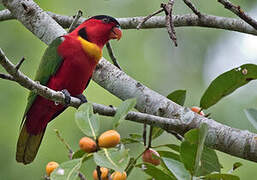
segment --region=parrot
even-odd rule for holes
[[[22,120],[19,137],[17,142],[16,155],[16,161],[25,165],[31,163],[35,158],[37,154],[48,123],[54,119],[67,108],[71,98],[71,96],[79,98],[84,103],[88,102],[86,98],[83,94],[83,92],[87,87],[91,79],[92,74],[95,68],[102,56],[102,49],[107,42],[112,39],[120,39],[122,35],[120,24],[115,18],[105,15],[98,15],[87,19],[74,30],[70,33],[57,38],[49,45],[45,51],[40,63],[35,77],[35,81],[56,91],[61,91],[65,97],[65,105],[59,104],[53,101],[47,99],[39,95],[32,91],[30,92],[27,101],[27,105]]]

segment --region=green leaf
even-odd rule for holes
[[[206,109],[215,104],[222,98],[230,94],[237,89],[242,86],[257,78],[257,65],[253,64],[245,64],[241,66],[233,69],[224,73],[219,76],[214,80],[211,83],[203,95],[200,101],[200,107],[204,109]]]
[[[202,154],[201,161],[201,165],[197,173],[197,176],[201,176],[209,174],[213,172],[220,172],[221,170],[221,166],[216,153],[215,150],[212,149],[205,146],[204,147]]]
[[[140,140],[142,140],[142,135],[140,134],[132,133],[128,135],[131,137],[129,138]]]
[[[191,177],[189,172],[185,169],[184,165],[180,162],[170,158],[162,158],[163,161],[166,166],[172,173],[177,179],[178,180],[190,180]]]
[[[158,151],[159,155],[162,157],[164,157],[176,160],[176,161],[180,161],[180,157],[179,154],[168,151]]]
[[[123,172],[127,166],[129,159],[128,151],[123,147],[119,150],[115,149],[117,148],[112,148],[106,149],[104,148],[96,153],[94,153],[94,160],[96,164],[102,167],[104,167],[112,169],[116,171]]]
[[[122,138],[121,140],[122,144],[126,144],[139,143],[143,143],[141,141],[130,138]]]
[[[75,115],[75,120],[77,124],[77,125],[85,135],[92,137],[95,139],[96,139],[99,134],[100,123],[99,122],[99,117],[98,115],[93,113],[93,107],[91,103],[85,103],[81,105]]]
[[[257,128],[257,110],[253,108],[248,108],[250,109],[245,109],[244,111],[247,117],[250,122],[254,127],[256,130]]]
[[[152,130],[152,140],[155,139],[163,134],[164,130],[158,127],[156,127],[154,126]]]
[[[205,180],[239,180],[241,179],[237,176],[230,174],[222,174],[214,173],[216,174],[211,174],[207,175],[204,177],[202,178]]]
[[[179,145],[171,144],[166,144],[165,146],[177,152],[180,152],[180,146]]]
[[[120,121],[124,119],[128,112],[132,109],[133,109],[136,104],[136,99],[134,98],[130,99],[128,99],[122,102],[122,104],[117,108],[116,113],[113,120],[113,125],[114,129],[118,127],[120,123]]]
[[[77,159],[83,157],[84,154],[85,156],[85,152],[83,150],[80,150],[76,151],[74,154],[73,152],[72,159]]]
[[[177,90],[173,92],[168,95],[167,98],[176,103],[182,106],[183,106],[185,101],[186,95],[186,90]]]
[[[129,160],[129,162],[125,170],[127,175],[128,177],[129,175],[135,166],[137,162],[138,161],[134,158],[132,156]]]
[[[53,180],[73,180],[77,179],[80,167],[81,167],[82,159],[75,159],[63,163],[51,173],[50,179]]]
[[[149,163],[142,163],[144,164],[140,164],[136,165],[136,167],[141,168],[142,166],[144,167],[143,170],[144,172],[152,177],[156,180],[176,180],[175,178],[171,176],[162,169],[159,168]]]
[[[206,123],[202,123],[200,126],[199,130],[199,134],[198,145],[196,158],[195,162],[195,166],[194,169],[196,170],[194,174],[194,176],[199,169],[200,167],[200,161],[202,156],[202,152],[204,147],[204,143],[208,132],[208,125]]]
[[[180,150],[181,161],[183,162],[186,168],[186,169],[190,171],[191,175],[196,175],[198,170],[200,167],[200,162],[204,145],[204,143],[208,130],[208,125],[204,123],[202,123],[199,129],[193,129],[187,132],[184,137],[185,137],[184,141],[181,143]]]

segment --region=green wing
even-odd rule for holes
[[[49,45],[44,54],[42,58],[38,69],[36,74],[35,81],[37,81],[41,83],[39,84],[45,85],[47,84],[51,76],[54,75],[62,63],[63,61],[63,59],[58,55],[57,50],[58,46],[62,43],[62,38],[60,37],[58,37]],[[37,95],[35,92],[31,91],[28,97],[28,100],[21,125],[24,123],[25,116],[35,100],[37,96]]]

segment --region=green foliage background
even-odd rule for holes
[[[122,39],[118,42],[112,42],[113,47],[120,64],[126,73],[154,90],[166,96],[171,92],[177,89],[186,89],[187,93],[186,106],[199,105],[200,98],[207,86],[203,81],[202,67],[207,50],[210,46],[214,44],[220,36],[230,33],[238,33],[219,30],[193,27],[176,28],[179,47],[175,48],[169,38],[165,29],[142,30],[124,30]],[[0,80],[0,158],[0,179],[10,180],[15,179],[33,180],[37,179],[41,179],[44,174],[46,164],[50,161],[56,161],[60,163],[67,160],[67,151],[57,138],[53,129],[55,128],[59,129],[64,138],[69,142],[74,150],[78,150],[78,142],[82,134],[75,124],[74,117],[75,108],[70,108],[52,122],[48,127],[43,141],[37,157],[33,163],[26,166],[19,164],[15,161],[15,152],[19,129],[19,125],[25,108],[28,91],[12,82]],[[158,9],[162,1],[158,0],[153,1],[145,0],[129,0],[125,1],[115,0],[79,0],[75,1],[61,0],[48,0],[40,1],[36,1],[44,10],[67,15],[74,15],[79,9],[83,11],[85,16],[91,16],[99,14],[107,14],[115,17],[144,16],[149,14]],[[18,22],[14,20],[10,21],[0,22],[0,46],[6,54],[14,63],[18,62],[20,58],[24,56],[26,60],[21,69],[24,73],[30,77],[34,77],[37,68],[46,46]],[[232,95],[226,98],[209,110],[212,114],[212,118],[233,127],[243,129],[248,129],[256,132],[250,125],[243,112],[243,108],[256,107],[256,94],[251,94],[247,97],[240,97],[240,92],[236,97]],[[116,105],[120,104],[120,100],[112,95],[92,81],[85,93],[89,101],[110,105],[108,104]],[[242,179],[252,179],[256,173],[257,164],[239,159],[220,153],[219,158],[227,172],[231,167],[233,162],[240,161],[245,165],[236,172]],[[194,2],[201,12],[216,15],[227,16],[234,17],[231,13],[225,10],[220,4],[215,1],[207,1],[202,0]],[[124,121],[119,128],[122,137],[126,137],[130,133],[141,132],[142,125]],[[175,14],[180,14],[191,13],[189,9],[180,1],[175,2]],[[172,142],[176,141],[172,136],[165,134],[152,143],[159,144],[165,142]],[[139,170],[135,170],[129,178],[131,180],[135,178],[142,179],[147,179]],[[130,145],[130,154],[136,154],[142,151],[144,147]],[[102,131],[111,127],[110,121],[106,118],[102,118]],[[248,11],[254,2],[249,0],[240,2],[241,7],[244,7]],[[85,174],[89,180],[94,167],[88,166]],[[108,59],[106,49],[104,55]],[[5,71],[0,66],[0,72]],[[0,9],[3,9],[0,4]]]

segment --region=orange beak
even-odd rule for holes
[[[118,27],[113,27],[110,34],[109,38],[111,39],[115,39],[119,40],[122,36],[122,32],[120,28]]]

